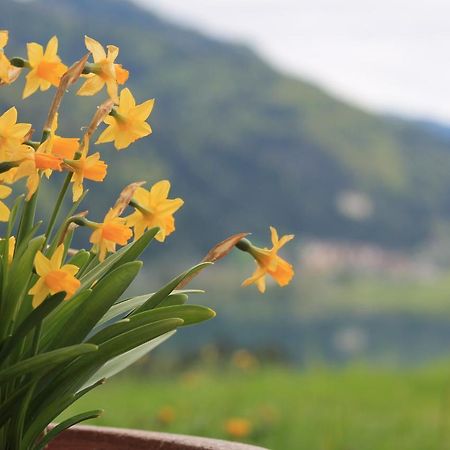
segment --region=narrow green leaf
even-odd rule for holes
[[[111,270],[113,270],[118,267],[118,266],[128,262],[134,261],[138,258],[151,242],[160,229],[157,226],[146,231],[139,239],[132,243],[128,249],[124,253],[120,259],[112,266]]]
[[[5,361],[12,349],[22,341],[32,329],[38,326],[48,314],[50,314],[55,308],[61,304],[66,294],[62,292],[63,293],[58,293],[50,297],[35,309],[34,309],[20,325],[11,337],[0,353],[0,366]]]
[[[89,260],[90,254],[89,252],[83,249],[77,252],[68,262],[68,264],[72,264],[78,266],[76,267],[82,268],[87,262]]]
[[[39,432],[39,418],[48,417],[52,420],[54,413],[58,414],[59,403],[63,401],[70,402],[74,401],[66,398],[68,394],[75,393],[88,386],[99,381],[103,376],[94,379],[94,374],[108,361],[137,347],[175,329],[184,322],[179,319],[168,319],[146,325],[132,330],[106,342],[99,346],[97,351],[91,355],[86,355],[66,365],[49,380],[47,384],[33,400],[30,409],[34,413],[30,419],[30,428],[28,435],[33,437],[35,432]]]
[[[104,411],[102,410],[92,410],[71,417],[62,422],[53,428],[47,433],[44,437],[34,448],[34,450],[41,450],[45,448],[47,444],[57,437],[60,433],[74,425],[75,425],[81,422],[99,417]]]
[[[8,397],[0,406],[0,429],[6,421],[16,412],[16,408],[20,403],[22,399],[26,394],[34,382],[34,380],[29,382],[14,390]]]
[[[97,380],[108,379],[130,366],[175,334],[177,330],[173,330],[157,337],[126,352],[111,359],[98,369],[98,371],[88,380],[84,386],[89,386]]]
[[[170,306],[162,308],[158,308],[133,315],[126,319],[116,322],[100,331],[88,341],[98,345],[121,334],[150,323],[166,319],[178,318],[183,320],[182,326],[190,325],[211,319],[215,316],[215,312],[207,307],[195,305],[183,305],[179,306]]]
[[[100,279],[109,272],[116,269],[123,264],[134,261],[149,244],[159,230],[158,228],[154,228],[147,231],[141,238],[134,242],[129,244],[107,258],[101,263],[85,274],[81,279],[81,288],[91,286],[96,281]]]
[[[191,268],[175,278],[162,288],[154,294],[142,305],[138,308],[132,313],[133,315],[150,309],[156,308],[163,300],[167,298],[170,293],[175,290],[178,285],[186,278],[200,271],[213,263],[207,262],[203,262]]]
[[[83,386],[89,385],[103,378],[109,378],[129,366],[142,356],[163,342],[175,333],[176,328],[183,324],[182,319],[168,319],[150,323],[140,327],[134,328],[103,343],[99,347],[99,358],[95,358],[95,363],[98,364],[95,370]],[[80,361],[80,366],[84,363]]]
[[[138,261],[134,261],[125,264],[119,267],[100,280],[93,289],[88,301],[84,301],[82,310],[77,309],[70,322],[70,326],[59,339],[58,345],[69,345],[81,342],[128,287],[137,275],[143,264]]]
[[[44,321],[42,335],[40,341],[40,351],[49,350],[54,348],[60,346],[60,336],[63,336],[70,325],[71,318],[74,317],[76,310],[81,311],[83,303],[87,302],[93,290],[87,289],[87,290],[80,292],[70,299],[64,302],[50,314],[48,316]]]
[[[14,322],[21,306],[25,308],[22,301],[26,294],[33,269],[35,254],[41,248],[46,237],[40,236],[29,241],[28,246],[23,255],[13,259],[8,276],[10,282],[8,283],[5,295],[1,319],[3,323],[9,324]],[[31,305],[25,305],[28,307],[31,309]]]
[[[83,354],[97,351],[98,347],[92,344],[81,344],[62,348],[50,352],[44,353],[28,358],[0,371],[0,384],[13,380],[17,376],[28,375],[43,370],[48,371],[60,364]]]
[[[160,308],[168,306],[178,306],[183,305],[187,302],[189,298],[187,294],[181,293],[172,293],[158,305],[158,308]]]
[[[38,221],[31,229],[20,243],[18,242],[17,241],[15,252],[15,256],[17,257],[21,257],[22,255],[27,249],[30,241],[36,233],[40,227],[42,225],[43,221]]]
[[[98,323],[88,336],[88,338],[92,336],[99,331],[109,325],[125,318],[134,310],[146,302],[154,293],[135,297],[118,302],[114,305],[109,310]],[[188,298],[188,294],[205,293],[201,290],[175,290],[164,300],[157,307],[181,305],[187,302]]]

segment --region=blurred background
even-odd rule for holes
[[[93,405],[107,410],[97,423],[235,439],[277,449],[450,449],[450,117],[448,1],[364,0],[135,0],[46,0],[24,1],[0,0],[0,28],[10,29],[9,55],[23,56],[26,42],[46,43],[54,33],[59,36],[61,58],[68,64],[84,54],[83,34],[120,47],[119,62],[131,71],[128,84],[139,102],[154,97],[157,103],[150,119],[154,134],[121,153],[105,146],[102,153],[110,165],[107,182],[92,188],[85,206],[94,218],[101,218],[122,188],[132,180],[172,180],[172,196],[185,198],[185,205],[177,215],[177,230],[163,246],[156,243],[146,253],[144,271],[132,294],[151,291],[200,259],[213,245],[233,233],[251,230],[255,244],[269,245],[269,225],[275,225],[282,234],[295,233],[297,238],[282,254],[296,266],[297,275],[292,284],[282,290],[270,285],[266,295],[239,285],[254,269],[247,256],[236,252],[194,281],[191,286],[208,291],[190,300],[214,307],[218,317],[205,325],[182,331],[130,371],[114,379],[74,409]],[[0,111],[17,104],[21,121],[31,121],[38,130],[44,122],[51,97],[38,93],[25,103],[20,100],[23,80],[10,89],[0,89]],[[78,136],[102,97],[81,99],[69,94],[63,103],[59,131],[62,136]],[[48,203],[39,213],[45,215],[56,194],[47,186]],[[79,246],[87,246],[87,235],[80,236]]]

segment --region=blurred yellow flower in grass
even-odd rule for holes
[[[104,161],[100,160],[100,153],[97,152],[89,156],[83,154],[79,159],[73,160],[65,160],[66,165],[68,166],[73,173],[71,181],[73,182],[73,201],[77,201],[83,193],[83,183],[84,179],[98,182],[102,182],[106,176],[107,172],[107,165]]]
[[[27,177],[27,183],[26,183],[28,191],[26,199],[29,200],[36,191],[39,185],[42,171],[49,177],[53,170],[62,171],[62,159],[54,155],[45,152],[45,143],[42,143],[36,151],[32,147],[25,145],[19,146],[13,154],[12,159],[16,160],[19,164],[17,168],[12,170],[14,174],[14,182],[24,177]]]
[[[161,425],[167,426],[174,422],[176,415],[174,408],[170,406],[164,406],[157,412],[156,417],[157,422]]]
[[[126,88],[121,91],[117,109],[113,110],[111,114],[106,117],[104,121],[108,126],[99,137],[96,143],[105,143],[114,141],[115,149],[120,150],[126,148],[132,143],[141,138],[151,134],[152,130],[150,126],[146,121],[152,111],[154,104],[154,99],[148,100],[141,104],[137,105],[133,96],[129,89]]]
[[[8,186],[4,185],[0,185],[0,217],[0,222],[7,222],[9,219],[10,211],[6,204],[3,202],[1,200],[3,200],[9,196],[11,194],[12,190],[13,189]]]
[[[248,437],[251,433],[253,428],[252,423],[248,419],[242,418],[231,418],[225,422],[225,430],[229,436],[237,439],[242,438]]]
[[[67,66],[63,64],[57,54],[58,48],[58,39],[54,35],[49,41],[46,47],[45,52],[42,45],[33,42],[27,44],[28,60],[30,67],[30,72],[27,74],[25,87],[23,93],[23,98],[26,98],[38,90],[45,91],[49,89],[52,85],[58,87],[62,76],[67,70]]]
[[[25,123],[17,123],[17,111],[15,107],[12,107],[0,116],[0,160],[5,161],[10,160],[10,155],[19,145],[23,143],[31,129],[31,124]]]
[[[109,97],[115,101],[118,101],[118,84],[122,84],[127,81],[129,73],[120,64],[116,64],[115,61],[119,53],[119,48],[112,45],[107,45],[107,55],[102,45],[97,41],[85,35],[85,44],[87,48],[92,54],[94,62],[91,66],[91,73],[84,75],[87,79],[77,92],[78,95],[87,96],[94,95],[100,91],[105,84]]]
[[[35,268],[39,278],[35,285],[30,289],[29,294],[33,296],[32,303],[34,309],[41,304],[50,293],[52,295],[59,292],[66,292],[66,300],[72,296],[80,286],[80,281],[75,276],[79,269],[76,265],[68,264],[62,265],[65,245],[61,244],[50,258],[47,258],[42,252],[38,251],[34,261]]]
[[[167,236],[171,234],[175,229],[175,220],[173,216],[176,211],[185,203],[181,198],[167,199],[171,186],[169,180],[161,180],[153,185],[150,190],[139,187],[134,193],[131,205],[135,208],[135,212],[126,218],[128,226],[133,227],[135,239],[139,239],[147,228],[159,227],[160,229],[155,237],[158,241],[163,242]]]
[[[115,252],[117,244],[122,245],[126,245],[128,241],[132,236],[132,231],[126,224],[126,219],[119,217],[117,209],[111,208],[105,217],[102,223],[98,223],[90,222],[89,226],[94,229],[94,230],[90,237],[90,241],[94,246],[93,250],[98,254],[99,261],[103,261],[105,259],[107,252]]]
[[[257,358],[249,351],[245,349],[240,349],[235,351],[232,355],[231,361],[234,366],[240,370],[247,371],[255,369],[259,367],[259,362]]]
[[[294,275],[294,271],[293,266],[277,254],[280,249],[288,242],[294,238],[294,235],[286,235],[279,239],[277,231],[274,227],[270,227],[273,247],[270,249],[257,247],[249,243],[248,247],[244,250],[251,254],[255,259],[257,267],[253,275],[245,280],[241,285],[246,286],[255,283],[260,292],[264,294],[266,287],[265,276],[269,275],[281,286],[288,285]]]

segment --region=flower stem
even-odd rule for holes
[[[69,186],[72,175],[71,171],[67,175],[64,182],[59,194],[54,208],[45,234],[47,243],[52,232],[64,198]]]

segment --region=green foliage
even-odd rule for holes
[[[71,300],[63,302],[66,293],[55,294],[33,309],[24,307],[23,320],[19,322],[20,308],[10,307],[10,321],[0,321],[0,328],[5,336],[0,346],[0,446],[6,450],[17,450],[42,449],[50,439],[71,425],[98,416],[100,411],[91,411],[68,418],[43,438],[46,426],[71,404],[108,378],[127,367],[169,337],[180,326],[198,323],[214,317],[214,312],[206,307],[182,304],[188,299],[184,292],[171,293],[184,278],[201,269],[204,265],[197,266],[177,277],[156,293],[141,296],[139,301],[121,300],[121,296],[136,276],[143,263],[133,260],[139,256],[155,235],[155,230],[150,230],[139,240],[123,248],[86,272],[81,278],[82,283],[78,292]],[[36,238],[29,241],[25,251],[17,255],[2,282],[13,289],[1,291],[16,297],[0,297],[0,305],[13,303],[19,298],[30,302],[30,297],[26,295],[34,280],[30,275],[35,254],[44,242],[43,238]],[[85,250],[71,259],[87,263]],[[7,276],[21,277],[20,290]],[[159,301],[153,301],[150,308],[148,300],[153,298]],[[19,264],[28,271],[18,270]],[[123,318],[123,311],[129,318]],[[172,295],[172,300],[164,303]]]

